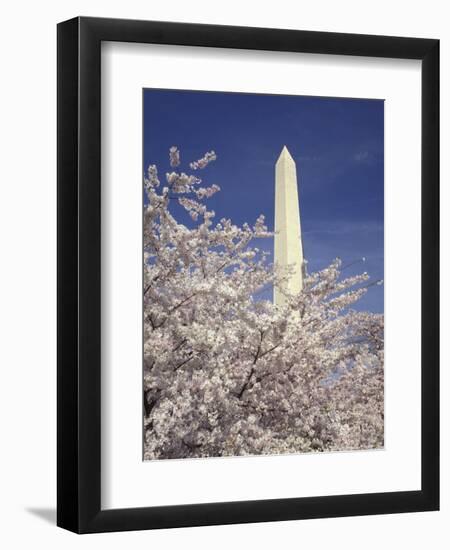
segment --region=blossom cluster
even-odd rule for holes
[[[211,151],[206,153],[203,157],[196,161],[191,162],[189,167],[193,170],[202,169],[206,167],[209,163],[217,159],[215,151]]]

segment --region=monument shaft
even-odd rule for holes
[[[288,281],[282,288],[292,294],[299,294],[303,286],[303,254],[300,219],[296,166],[294,161],[286,147],[284,147],[278,159],[275,169],[275,223],[274,256],[275,264],[281,267],[290,266],[293,271]],[[274,304],[281,306],[285,304],[286,298],[280,288],[274,287]]]

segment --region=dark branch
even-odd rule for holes
[[[192,355],[185,360],[179,364],[175,367],[174,368],[175,372],[176,371],[183,366],[189,362],[193,357],[193,355]]]
[[[149,395],[151,392],[151,390],[146,390],[145,389],[143,399],[144,403],[145,417],[149,417],[151,413],[159,399],[161,391],[157,389],[156,395],[155,395],[150,399],[149,400]]]
[[[187,339],[186,338],[184,339],[180,342],[173,348],[172,352],[174,352],[178,350],[180,348],[186,343],[187,343]]]

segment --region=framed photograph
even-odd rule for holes
[[[58,526],[81,533],[439,510],[439,40],[81,17],[58,24]]]

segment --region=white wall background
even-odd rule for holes
[[[56,290],[56,22],[78,15],[163,20],[441,38],[442,269],[442,281],[450,278],[450,222],[448,218],[450,162],[448,156],[450,145],[450,24],[445,1],[431,0],[427,2],[379,0],[375,3],[364,3],[359,0],[278,1],[274,4],[251,1],[229,0],[225,3],[199,0],[160,2],[153,3],[135,0],[67,0],[63,2],[18,1],[6,4],[2,11],[1,46],[0,125],[2,153],[0,187],[0,249],[1,253],[0,316],[1,327],[0,438],[0,541],[5,548],[95,548],[99,543],[114,548],[143,545],[155,548],[239,548],[308,547],[321,548],[372,549],[399,545],[410,550],[423,547],[446,548],[448,544],[450,515],[450,489],[448,467],[450,460],[450,401],[448,393],[450,378],[447,367],[450,357],[450,305],[448,285],[441,289],[442,303],[442,512],[198,528],[77,537],[54,526],[56,449]]]

